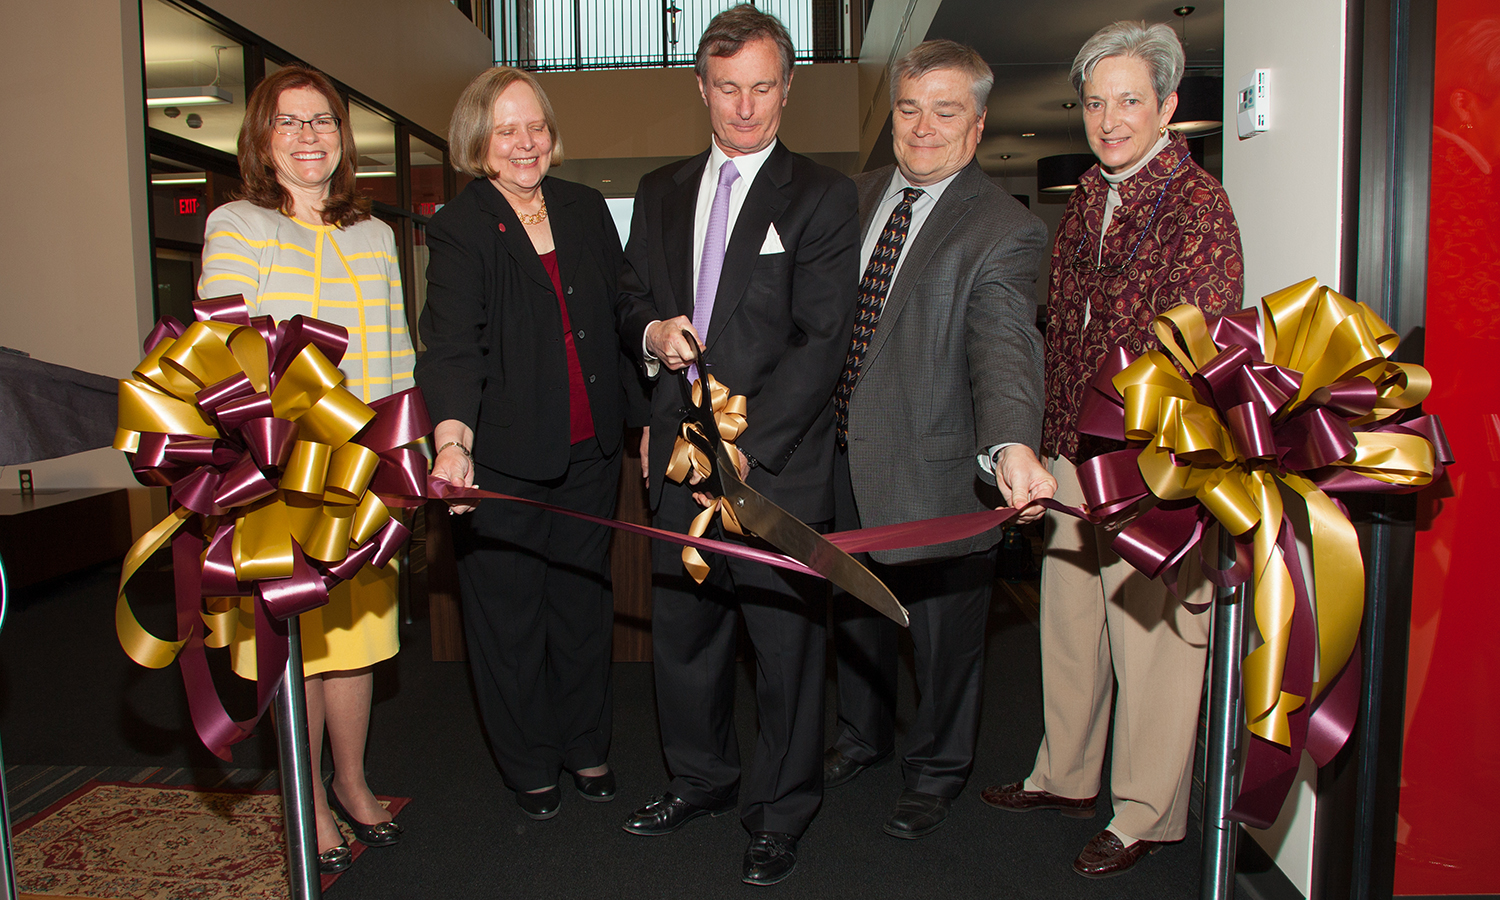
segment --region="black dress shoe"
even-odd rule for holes
[[[368,847],[387,847],[398,843],[403,833],[403,827],[393,821],[382,822],[371,825],[360,822],[349,813],[330,786],[326,791],[327,799],[331,810],[343,819],[353,830],[357,839]]]
[[[515,795],[518,806],[531,818],[537,820],[545,820],[554,817],[559,811],[561,796],[561,790],[555,785],[542,791],[536,792],[529,792],[517,791]]]
[[[884,826],[885,834],[904,839],[917,839],[930,834],[941,826],[947,817],[951,802],[948,798],[909,789],[905,789],[900,796],[893,813]]]
[[[629,833],[648,836],[658,836],[672,833],[691,820],[705,815],[718,816],[731,812],[736,808],[733,803],[720,807],[700,807],[668,792],[653,800],[637,811],[622,828]]]
[[[576,772],[572,773],[573,781],[577,790],[585,800],[596,802],[607,802],[614,798],[616,791],[616,779],[612,769],[599,776],[585,776]]]
[[[348,869],[352,865],[353,853],[346,842],[318,854],[318,867],[320,874],[331,875],[340,873]]]
[[[825,789],[840,786],[852,780],[864,771],[885,761],[889,757],[889,753],[868,762],[863,763],[852,760],[836,748],[831,747],[826,750],[823,763],[823,785]]]
[[[788,877],[796,865],[797,838],[789,834],[763,831],[753,833],[743,861],[743,883],[764,886],[776,884]]]

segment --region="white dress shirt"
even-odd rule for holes
[[[907,188],[917,188],[923,192],[913,203],[912,214],[902,252],[898,257],[891,279],[892,285],[898,277],[905,259],[905,248],[910,246],[943,193],[956,177],[958,173],[930,186],[920,187],[911,184],[897,167],[893,172],[892,177],[884,195],[877,205],[861,246],[861,259],[865,261],[865,266],[860,269],[862,273],[867,266],[890,216],[902,199],[903,191]]]
[[[733,161],[740,177],[730,187],[730,203],[726,228],[726,247],[733,235],[736,222],[749,190],[759,171],[777,144],[775,139],[767,147],[754,153],[731,157],[724,152],[714,137],[711,141],[710,155],[701,177],[695,209],[693,232],[692,285],[696,286],[701,268],[703,249],[721,168],[726,161]],[[648,377],[655,378],[659,370],[659,362],[649,349],[649,345],[643,333],[643,353]],[[653,320],[647,327],[647,332],[658,320]],[[699,335],[706,343],[707,335]],[[697,304],[698,298],[692,297],[693,302]]]

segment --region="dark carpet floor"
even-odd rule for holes
[[[432,662],[427,624],[419,620],[403,628],[403,653],[379,670],[367,772],[377,793],[414,798],[400,816],[408,835],[399,846],[368,853],[329,891],[334,898],[709,898],[745,896],[756,890],[738,882],[746,835],[735,816],[699,820],[667,838],[644,838],[620,831],[626,816],[665,786],[649,663],[615,664],[616,721],[611,761],[619,774],[620,792],[614,803],[587,803],[568,788],[558,817],[537,823],[522,814],[500,782],[480,732],[465,664]],[[1199,843],[1197,835],[1144,861],[1123,877],[1097,883],[1078,877],[1069,866],[1074,855],[1107,819],[1077,820],[1046,812],[1014,816],[982,804],[979,788],[1026,774],[1041,733],[1038,630],[1023,609],[1034,602],[1035,587],[999,585],[990,621],[982,738],[975,773],[942,830],[921,841],[892,840],[880,830],[901,787],[898,766],[887,764],[830,793],[802,843],[799,865],[789,880],[764,895],[793,898],[1100,898],[1184,900],[1198,895]],[[0,734],[7,771],[24,776],[26,766],[161,767],[226,772],[275,768],[275,747],[269,724],[236,748],[233,764],[223,764],[201,747],[191,729],[178,671],[138,668],[117,646],[112,625],[116,570],[104,567],[17,594],[0,638]],[[144,572],[131,595],[147,627],[170,633],[169,574]],[[737,714],[746,755],[754,733],[753,698],[742,666]],[[231,675],[220,686],[243,713],[249,696]],[[910,677],[902,684],[902,723],[912,716]]]

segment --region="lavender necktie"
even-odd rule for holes
[[[707,344],[708,331],[725,252],[732,184],[739,178],[739,173],[732,160],[727,160],[721,167],[705,236],[694,298],[692,323],[700,338]],[[692,380],[698,378],[696,366],[689,366],[689,376]]]

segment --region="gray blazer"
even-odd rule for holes
[[[1045,224],[988,178],[973,160],[946,189],[915,237],[903,249],[904,260],[863,361],[849,407],[849,467],[861,525],[868,527],[978,511],[1002,502],[993,488],[982,489],[975,457],[999,442],[1038,446],[1043,412],[1042,343],[1036,323],[1034,284],[1047,242]],[[999,540],[998,528],[970,539],[927,548],[873,553],[875,559],[886,564],[948,558],[988,549]],[[895,170],[889,166],[856,176],[863,236]]]

